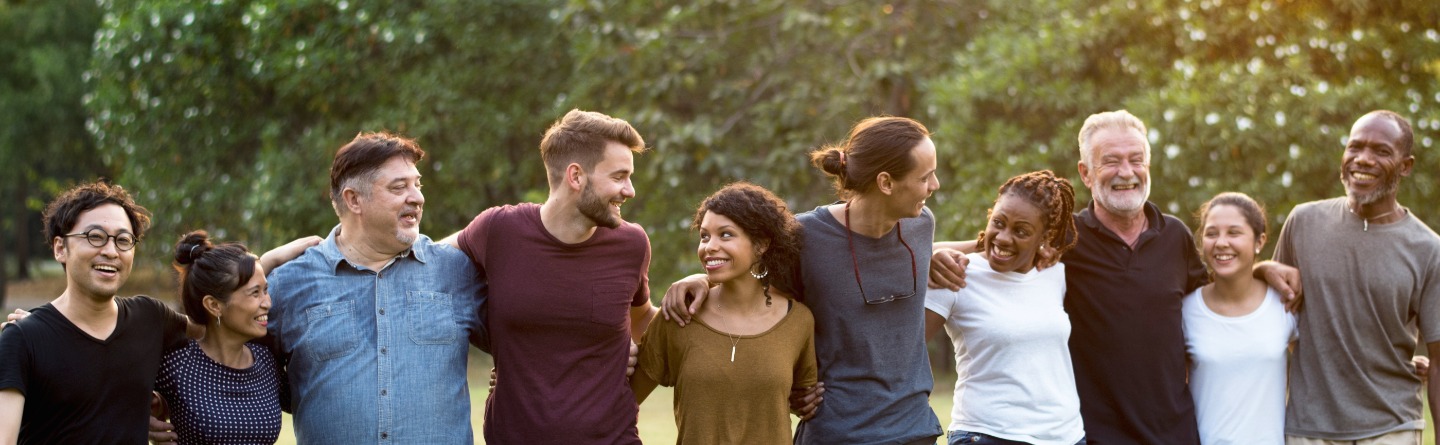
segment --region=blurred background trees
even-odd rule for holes
[[[731,180],[750,180],[784,196],[798,213],[835,199],[824,176],[807,164],[806,152],[843,139],[852,123],[876,113],[914,117],[930,126],[940,151],[941,189],[929,203],[940,220],[937,239],[966,239],[978,231],[996,188],[1011,175],[1048,168],[1076,182],[1078,125],[1091,113],[1125,107],[1151,125],[1153,201],[1188,221],[1193,209],[1218,191],[1241,190],[1268,204],[1275,229],[1295,203],[1343,195],[1337,176],[1341,143],[1354,119],[1373,108],[1389,108],[1411,117],[1416,134],[1417,172],[1403,184],[1400,200],[1431,225],[1439,224],[1434,146],[1440,112],[1440,3],[1348,0],[1284,1],[1193,0],[987,1],[694,0],[689,2],[552,0],[430,1],[341,0],[71,1],[0,0],[0,56],[12,62],[0,69],[0,164],[9,167],[0,179],[0,254],[14,279],[28,258],[49,258],[38,230],[38,209],[58,191],[78,180],[106,176],[127,187],[158,216],[140,259],[154,265],[168,260],[172,240],[187,229],[202,228],[263,250],[303,234],[325,235],[336,222],[327,200],[328,164],[333,151],[360,131],[392,130],[417,139],[427,150],[425,231],[438,239],[460,228],[486,206],[543,200],[547,189],[536,147],[543,129],[570,108],[592,109],[631,121],[654,150],[637,158],[637,195],[624,214],[650,231],[654,253],[651,275],[656,299],[670,282],[697,270],[689,219],[698,200]]]

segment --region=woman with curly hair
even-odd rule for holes
[[[957,361],[952,421],[948,428],[949,444],[1031,444],[1064,445],[1084,443],[1085,436],[1069,349],[1070,321],[1063,305],[1066,286],[1063,263],[1042,270],[1038,266],[1042,247],[1052,249],[1055,260],[1075,245],[1076,230],[1073,218],[1074,192],[1070,183],[1047,170],[1015,176],[1002,185],[979,239],[979,252],[969,254],[965,288],[961,290],[929,289],[926,298],[926,338],[944,328],[953,341]]]
[[[682,330],[676,323],[659,321],[650,326],[641,345],[638,365],[631,382],[638,402],[642,402],[657,385],[674,386],[674,408],[680,443],[751,444],[789,443],[791,436],[788,398],[792,389],[815,385],[817,374],[813,338],[814,319],[808,309],[793,298],[800,248],[799,225],[784,202],[766,189],[742,182],[728,185],[704,200],[697,210],[691,227],[699,233],[697,256],[712,287],[707,291],[711,304],[696,319],[696,325]]]

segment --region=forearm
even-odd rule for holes
[[[950,249],[959,251],[967,254],[976,252],[978,248],[978,243],[974,240],[970,240],[966,241],[944,241],[934,242],[932,245],[932,251],[938,251],[942,249]]]
[[[648,304],[640,306],[631,307],[631,332],[632,340],[638,344],[642,342],[645,332],[652,321],[658,313],[658,309],[655,306]]]
[[[20,423],[23,415],[25,398],[17,389],[8,388],[0,391],[0,445],[12,445],[17,443],[20,427]]]

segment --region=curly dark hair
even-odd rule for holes
[[[228,302],[231,294],[249,281],[255,273],[256,257],[241,243],[212,244],[207,231],[197,230],[182,236],[176,245],[174,267],[179,274],[180,294],[185,313],[196,324],[208,325],[214,317],[204,308],[203,299],[207,294],[222,302]]]
[[[1077,232],[1074,222],[1074,188],[1067,179],[1057,177],[1051,170],[1043,170],[1019,175],[1011,178],[1001,186],[995,202],[1007,194],[1022,198],[1039,208],[1044,214],[1044,240],[1042,244],[1057,249],[1054,258],[1058,261],[1063,254],[1074,247],[1077,241]],[[990,249],[989,242],[982,228],[979,237],[979,247],[982,252]]]
[[[151,215],[149,211],[135,202],[127,191],[121,186],[108,183],[102,180],[78,185],[65,191],[47,205],[43,213],[43,221],[47,245],[51,245],[56,237],[62,237],[72,229],[82,213],[106,204],[114,204],[120,206],[126,214],[132,226],[132,232],[137,240],[141,240],[148,228]]]
[[[759,263],[769,274],[760,280],[765,285],[772,286],[798,298],[797,285],[801,240],[800,225],[785,202],[764,187],[741,181],[729,184],[708,197],[697,208],[692,224],[692,230],[698,230],[702,220],[707,211],[722,215],[732,220],[748,236],[756,243],[768,242],[768,249],[760,256]]]

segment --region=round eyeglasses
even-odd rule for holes
[[[134,235],[128,232],[122,232],[115,235],[111,235],[102,229],[95,228],[84,232],[64,235],[64,237],[82,237],[91,245],[98,248],[102,248],[113,238],[116,249],[120,251],[128,251],[134,248],[139,241]]]

